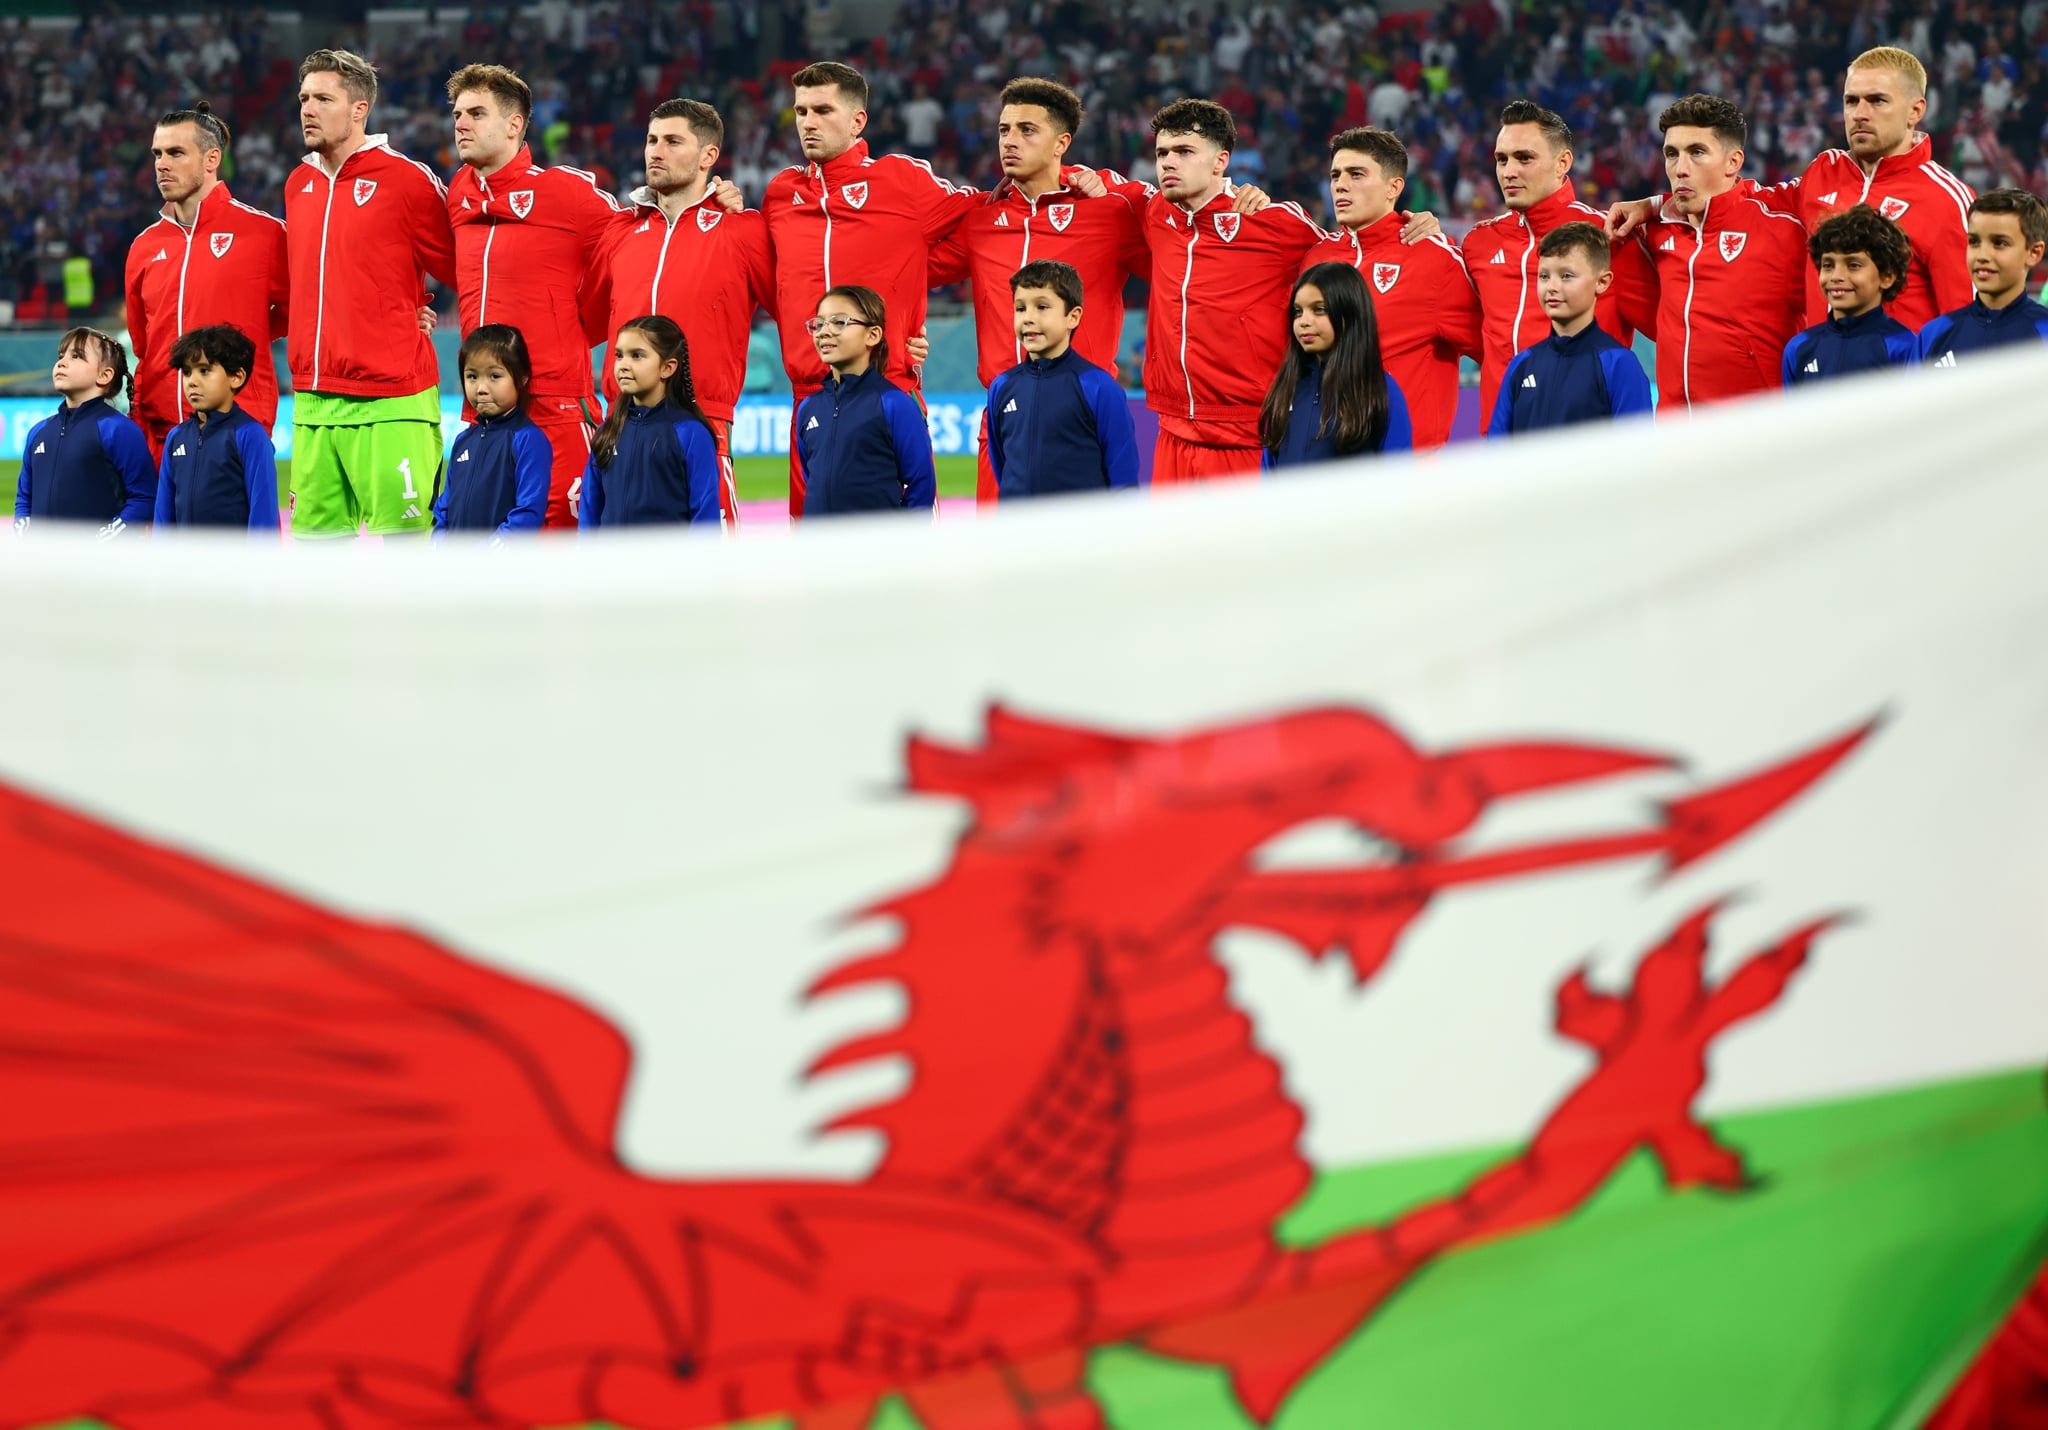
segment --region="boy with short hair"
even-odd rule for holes
[[[1596,306],[1613,282],[1609,244],[1602,230],[1587,222],[1572,222],[1557,227],[1541,240],[1536,288],[1538,300],[1550,319],[1553,335],[1517,353],[1506,369],[1487,434],[1491,438],[1653,411],[1653,400],[1648,379],[1634,353],[1596,324]]]
[[[1959,355],[2020,343],[2048,342],[2048,307],[2026,296],[2030,275],[2048,253],[2048,204],[2025,190],[2002,187],[1979,196],[1969,208],[1968,262],[1976,297],[1964,307],[1934,318],[1920,331],[1915,351],[1919,364],[1954,369]]]
[[[191,416],[172,429],[164,441],[156,493],[156,526],[240,528],[278,539],[280,532],[274,450],[264,427],[238,405],[236,398],[250,379],[259,352],[253,340],[232,324],[215,324],[182,333],[172,345],[168,364],[179,376]]]
[[[1782,374],[1784,387],[1915,363],[1915,335],[1884,311],[1883,305],[1902,291],[1912,258],[1911,243],[1898,225],[1866,204],[1859,204],[1820,223],[1809,238],[1809,248],[1831,316],[1799,334],[1786,349]]]
[[[1136,487],[1140,479],[1134,428],[1125,394],[1108,372],[1084,360],[1071,346],[1082,319],[1083,287],[1075,267],[1057,260],[1037,260],[1017,270],[1011,279],[1015,333],[1025,359],[997,377],[989,388],[987,433],[989,462],[998,482],[999,501],[1071,492]]]

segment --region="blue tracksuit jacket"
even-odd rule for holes
[[[15,502],[15,517],[140,525],[153,519],[158,474],[140,427],[100,396],[73,407],[64,406],[30,431],[25,443]]]
[[[553,455],[551,440],[521,409],[489,419],[479,418],[458,435],[445,468],[446,480],[432,507],[436,540],[449,531],[493,532],[501,535],[538,530],[543,524],[549,494]]]
[[[1489,438],[1651,412],[1654,404],[1649,380],[1635,354],[1592,323],[1569,338],[1552,335],[1517,354],[1506,371],[1488,434]]]
[[[824,388],[803,401],[796,414],[797,450],[806,485],[803,513],[806,517],[878,510],[931,509],[935,499],[935,468],[925,416],[917,401],[890,382],[880,369],[872,366],[863,374],[829,378]]]
[[[1880,308],[1846,320],[1831,317],[1797,335],[1786,349],[1782,372],[1782,385],[1788,388],[1806,383],[1916,363],[1916,339],[1914,333]]]
[[[280,531],[274,448],[263,426],[234,404],[226,412],[211,414],[202,427],[196,415],[175,426],[165,439],[158,474],[154,514],[156,526],[244,528],[276,537]]]
[[[718,524],[723,520],[719,502],[722,469],[710,428],[666,401],[651,407],[629,404],[616,451],[608,465],[600,467],[593,455],[586,467],[579,502],[579,527],[585,530],[626,525],[675,523]]]
[[[1306,370],[1296,389],[1285,438],[1280,448],[1264,450],[1261,470],[1274,470],[1339,459],[1334,429],[1319,436],[1317,430],[1322,420],[1321,391],[1322,364],[1318,362]],[[1408,452],[1413,448],[1411,419],[1403,391],[1390,373],[1384,375],[1390,407],[1387,429],[1377,453]]]
[[[1055,359],[1028,359],[996,377],[989,390],[988,457],[1003,499],[1138,486],[1139,462],[1128,399],[1110,374],[1082,358],[1071,346]]]
[[[1921,329],[1915,346],[1918,365],[1948,368],[1956,367],[1958,356],[2015,344],[2048,343],[2048,307],[2023,295],[2002,309],[1989,309],[1978,299],[1964,307],[1936,317]]]

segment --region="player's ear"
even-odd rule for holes
[[[713,144],[703,145],[700,155],[699,166],[701,171],[708,173],[714,168],[721,151],[720,146]]]
[[[1574,160],[1574,153],[1569,147],[1559,150],[1558,161],[1560,166],[1558,171],[1560,175],[1568,174],[1572,168]]]
[[[1745,151],[1739,147],[1729,150],[1724,163],[1724,176],[1732,178],[1740,173],[1746,160]]]
[[[853,111],[850,131],[853,138],[857,138],[863,133],[869,116],[864,109],[857,109]]]

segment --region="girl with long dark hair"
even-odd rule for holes
[[[696,400],[686,337],[674,320],[656,314],[632,319],[619,330],[614,342],[614,370],[620,395],[592,440],[592,453],[577,495],[579,528],[585,529],[648,524],[721,524],[720,490],[723,472],[713,433]]]
[[[1362,277],[1349,264],[1330,262],[1314,265],[1298,278],[1291,297],[1290,319],[1293,342],[1263,405],[1260,420],[1264,470],[1275,470],[1344,457],[1412,450],[1413,440],[1406,400],[1382,362],[1374,308]]]

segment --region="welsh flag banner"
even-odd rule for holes
[[[17,541],[0,561],[9,630],[0,735],[0,1425],[172,1430],[777,1426],[801,1430],[1203,1430],[1207,1427],[1981,1427],[2030,1425],[2048,1385],[2048,1318],[2022,1301],[2048,1253],[2048,671],[2037,404],[2048,366],[2032,355],[1954,375],[1896,375],[1699,416],[1153,499],[1053,502],[964,526],[858,521],[768,546],[652,536],[485,552],[258,553],[243,543]]]

